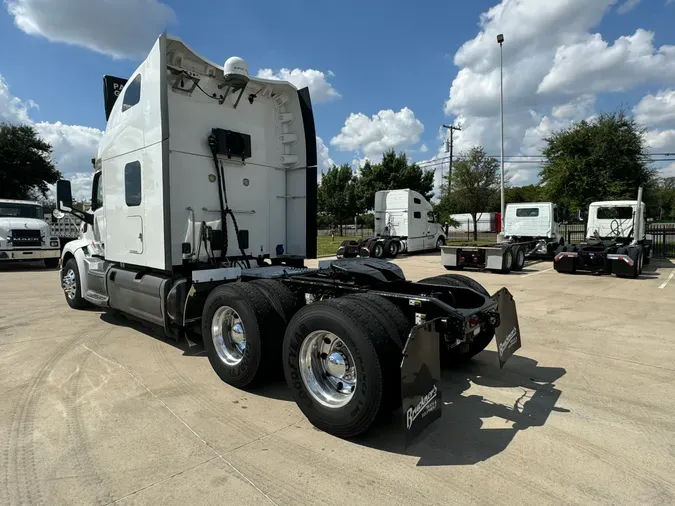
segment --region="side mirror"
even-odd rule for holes
[[[57,210],[62,211],[62,206],[71,209],[73,205],[72,201],[72,197],[71,186],[70,181],[66,180],[58,180],[56,185],[57,201]]]

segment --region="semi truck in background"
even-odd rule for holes
[[[504,241],[483,245],[441,246],[441,263],[447,270],[460,269],[467,267],[479,268],[501,273],[523,270],[526,258],[551,256],[559,246],[564,244],[564,239],[560,232],[560,223],[564,220],[565,211],[555,204],[549,202],[507,204],[504,219]]]
[[[44,218],[43,209],[40,203],[32,201],[0,199],[0,261],[43,261],[46,268],[57,268],[61,251],[59,238],[55,236],[49,224]]]
[[[652,251],[652,241],[647,239],[646,230],[645,205],[642,201],[642,187],[638,191],[637,200],[605,201],[591,203],[588,210],[587,223],[587,239],[579,244],[562,245],[557,249],[553,262],[556,272],[573,273],[580,271],[587,271],[596,274],[614,274],[618,277],[637,278],[642,271],[643,265],[650,263]]]
[[[514,299],[505,287],[491,295],[476,281],[457,275],[436,276],[413,284],[394,263],[368,258],[328,260],[315,268],[305,267],[304,260],[316,257],[316,137],[309,89],[297,89],[288,82],[249,77],[246,62],[233,56],[222,67],[199,56],[181,40],[161,34],[148,56],[128,80],[104,77],[107,126],[95,156],[91,211],[73,210],[70,183],[63,179],[56,184],[58,209],[83,219],[82,237],[64,246],[60,278],[66,301],[74,310],[94,306],[114,309],[162,329],[170,337],[180,339],[190,330],[200,334],[211,366],[222,380],[237,388],[249,388],[282,367],[295,402],[315,427],[344,438],[366,432],[379,416],[401,407],[408,441],[441,415],[440,366],[469,360],[496,338],[500,367],[520,346],[520,333]]]
[[[438,217],[433,211],[432,205],[419,193],[409,189],[376,191],[374,209],[374,228],[375,236],[357,240],[344,240],[338,248],[337,258],[345,258],[361,256],[370,256],[376,258],[394,258],[400,253],[410,253],[438,249],[445,244],[446,238],[442,226],[439,222]]]

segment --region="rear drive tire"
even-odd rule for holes
[[[288,325],[284,338],[282,355],[286,380],[291,389],[295,402],[311,423],[319,429],[339,437],[353,437],[365,432],[372,426],[379,414],[389,410],[387,399],[393,397],[389,391],[393,385],[384,379],[398,371],[394,357],[397,353],[385,330],[371,310],[356,301],[338,298],[314,303],[299,310]]]
[[[280,281],[272,279],[259,279],[249,282],[251,285],[257,287],[265,294],[283,320],[286,325],[292,317],[302,305],[299,297],[289,288]]]
[[[381,241],[377,241],[373,246],[372,251],[372,256],[375,258],[381,259],[385,256],[385,252],[384,245]]]
[[[491,297],[488,292],[480,283],[466,275],[458,274],[445,274],[423,279],[419,283],[427,284],[431,283],[436,284],[447,284],[450,286],[465,286],[487,297]]]
[[[207,296],[202,315],[202,332],[204,345],[209,360],[214,370],[223,381],[238,388],[246,388],[260,382],[277,365],[283,321],[271,303],[258,288],[240,283],[233,283],[217,287]]]
[[[500,271],[502,274],[506,274],[510,273],[513,262],[513,252],[511,248],[507,248],[503,254],[502,263],[502,267]]]
[[[515,271],[522,271],[524,267],[525,263],[525,250],[521,247],[517,247],[514,251],[512,270]]]
[[[44,263],[46,268],[49,269],[54,269],[58,267],[60,258],[59,260],[58,256],[57,258],[48,258],[44,259]]]
[[[441,365],[444,367],[453,367],[467,362],[476,355],[485,349],[490,343],[494,336],[494,329],[488,329],[483,331],[469,343],[463,344],[449,350],[441,341],[440,351]],[[489,298],[489,292],[479,283],[470,277],[458,274],[446,274],[423,279],[418,283],[427,284],[433,284],[451,286],[465,286]]]
[[[85,309],[91,305],[87,300],[82,297],[81,291],[79,270],[75,258],[70,258],[61,271],[61,283],[67,303],[72,309]]]
[[[399,252],[400,248],[398,241],[394,239],[389,239],[385,244],[385,252],[387,256],[393,259],[396,258]]]

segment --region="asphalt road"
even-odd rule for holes
[[[358,441],[344,441],[314,429],[297,409],[282,381],[248,393],[220,383],[200,348],[169,342],[154,332],[101,311],[75,311],[68,308],[59,287],[58,273],[35,266],[0,266],[0,504],[290,504],[294,505],[397,504],[675,504],[675,281],[671,262],[652,264],[638,280],[557,274],[546,261],[509,275],[468,273],[493,292],[505,285],[516,297],[524,345],[501,371],[493,344],[468,367],[443,373],[443,414],[414,445],[405,450],[399,431],[399,419]],[[397,260],[410,280],[444,273],[435,254]]]

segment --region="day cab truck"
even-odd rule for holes
[[[560,226],[564,212],[558,205],[548,202],[507,204],[504,219],[504,241],[482,245],[441,246],[441,264],[448,270],[468,268],[478,268],[500,273],[508,273],[512,271],[522,271],[526,258],[551,257],[558,247],[564,243],[564,238],[560,233]]]
[[[642,187],[638,191],[637,200],[610,201],[594,202],[589,205],[587,227],[587,239],[579,244],[570,244],[561,246],[557,249],[553,262],[555,270],[562,273],[574,273],[578,271],[587,271],[596,274],[614,274],[619,277],[637,278],[642,271],[643,265],[649,264],[652,252],[652,241],[647,239],[646,232],[645,205],[642,201]]]
[[[94,160],[91,211],[74,211],[69,181],[57,182],[58,209],[75,214],[86,223],[81,238],[64,246],[60,279],[67,303],[76,310],[91,306],[119,311],[154,326],[177,340],[200,333],[210,365],[223,381],[237,388],[252,388],[281,368],[297,405],[315,427],[344,438],[366,432],[380,415],[401,407],[408,441],[441,414],[440,364],[462,362],[484,349],[496,335],[500,365],[521,345],[515,302],[505,287],[491,295],[479,283],[461,276],[437,276],[413,284],[396,265],[373,258],[330,260],[310,269],[304,261],[316,257],[317,220],[316,201],[317,153],[313,111],[308,88],[297,89],[288,82],[250,77],[244,59],[232,57],[222,67],[201,57],[179,39],[162,34],[146,58],[128,80],[104,76],[107,125]]]
[[[419,193],[409,189],[376,191],[374,209],[374,230],[375,236],[357,240],[344,240],[338,248],[337,258],[345,258],[361,256],[379,258],[394,258],[400,253],[409,253],[438,249],[445,244],[445,235],[437,216],[433,211],[432,205]]]
[[[0,261],[43,261],[46,268],[55,269],[58,265],[61,250],[59,238],[53,235],[50,226],[44,218],[42,206],[37,202],[20,200],[0,199]]]

